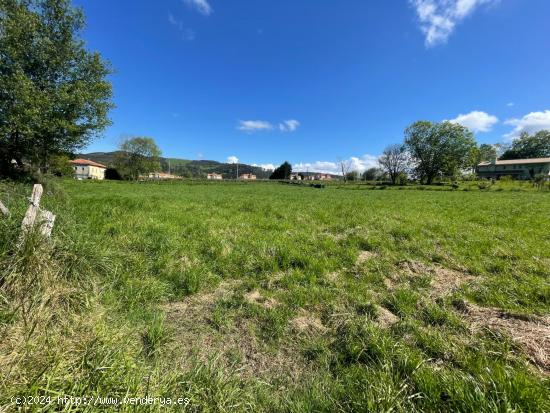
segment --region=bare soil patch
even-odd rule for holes
[[[468,273],[437,266],[431,266],[420,262],[412,261],[404,261],[399,266],[402,271],[409,276],[431,276],[430,290],[429,295],[433,297],[441,297],[449,294],[461,287],[462,284],[473,281],[474,277]]]
[[[164,306],[166,313],[166,323],[172,334],[172,338],[168,344],[170,357],[176,358],[184,370],[192,368],[196,360],[205,363],[215,358],[226,368],[236,371],[244,377],[285,377],[298,378],[306,368],[305,361],[299,352],[292,348],[290,344],[284,345],[277,349],[268,348],[255,334],[253,321],[245,319],[238,319],[230,321],[227,327],[217,329],[212,319],[212,312],[217,302],[222,299],[231,297],[237,282],[224,282],[213,291],[188,297],[180,302],[168,304]],[[258,294],[251,294],[250,299],[258,299]]]
[[[262,296],[260,292],[255,290],[245,294],[245,299],[248,303],[255,304],[259,305],[265,308],[272,308],[276,307],[279,303],[275,299]]]
[[[516,315],[494,308],[486,308],[468,303],[464,312],[464,314],[470,323],[472,331],[478,331],[484,328],[488,328],[492,330],[497,330],[507,335],[516,343],[521,347],[531,362],[537,366],[541,372],[547,375],[550,374],[550,316],[541,317],[537,316],[532,316]]]
[[[378,314],[377,319],[377,323],[381,326],[387,328],[391,327],[391,326],[399,321],[399,317],[394,314],[389,310],[381,306],[377,306],[377,310]]]
[[[371,251],[368,251],[364,250],[366,251],[361,251],[357,258],[356,263],[359,264],[363,263],[375,257],[376,255],[377,254]]]
[[[327,331],[327,329],[319,318],[308,312],[304,310],[301,310],[299,315],[291,320],[290,324],[292,328],[296,331],[300,333],[312,334],[323,333]]]

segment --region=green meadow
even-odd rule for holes
[[[51,242],[43,244],[36,233],[17,247],[19,227],[32,186],[0,182],[0,198],[12,212],[9,218],[0,218],[0,406],[17,412],[12,396],[178,397],[189,399],[185,406],[72,406],[55,404],[26,406],[30,411],[150,411],[231,412],[458,411],[467,412],[550,411],[550,192],[534,190],[529,184],[500,183],[488,188],[472,183],[450,186],[385,188],[359,184],[332,184],[322,188],[266,182],[203,182],[153,183],[54,181],[46,183],[42,205],[58,215]]]

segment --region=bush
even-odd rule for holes
[[[488,190],[492,185],[492,181],[479,181],[477,185],[480,190]]]
[[[112,180],[121,180],[122,178],[120,174],[116,168],[107,168],[105,172],[105,179]]]

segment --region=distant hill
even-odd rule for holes
[[[185,177],[204,177],[209,173],[217,173],[222,174],[225,179],[236,178],[237,165],[218,162],[211,160],[189,160],[174,158],[160,158],[162,172],[170,172],[173,174]],[[101,163],[112,168],[114,164],[115,157],[118,151],[112,152],[98,152],[76,155],[79,157]],[[271,175],[271,171],[267,171],[260,167],[253,166],[239,163],[238,168],[239,175],[243,173],[251,173],[256,175],[260,179],[267,179]]]

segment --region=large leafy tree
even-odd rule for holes
[[[511,146],[503,154],[500,159],[506,160],[515,159],[522,159],[537,158],[550,157],[550,130],[542,130],[533,135],[530,135],[525,132],[521,134],[519,138],[512,142]]]
[[[431,184],[437,176],[455,176],[462,170],[472,166],[472,156],[476,148],[476,143],[471,131],[459,124],[450,122],[433,123],[428,121],[417,121],[405,130],[405,146],[411,157],[416,175],[425,183]]]
[[[292,166],[286,160],[285,162],[275,169],[271,175],[269,179],[289,179],[292,172]]]
[[[127,178],[136,179],[141,175],[160,170],[160,159],[161,152],[153,139],[146,137],[134,137],[125,139],[120,145],[120,149],[115,159],[115,166],[118,172]]]
[[[109,66],[102,59],[98,53],[87,51],[79,35],[84,26],[84,17],[81,10],[71,6],[70,0],[0,0],[0,172],[8,172],[13,159],[21,166],[24,160],[46,170],[51,157],[61,153],[72,152],[83,147],[109,124],[108,113],[112,105],[111,101],[112,93],[111,84],[106,78],[110,72]]]
[[[497,158],[497,146],[489,144],[482,144],[473,149],[472,156],[472,168],[476,168],[480,162],[493,161]]]

